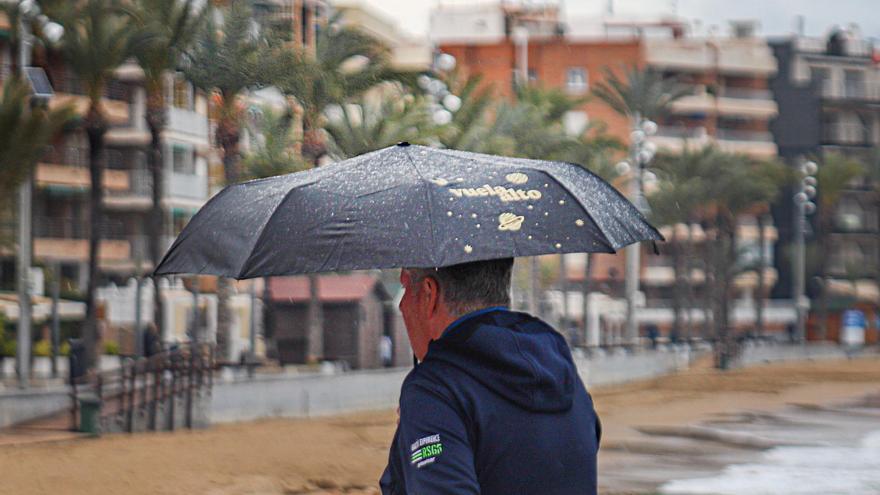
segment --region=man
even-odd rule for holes
[[[380,481],[384,495],[423,494],[596,494],[596,457],[600,434],[599,423],[590,397],[579,378],[563,336],[542,321],[527,314],[508,311],[512,258],[463,264],[439,269],[402,269],[401,282],[405,289],[400,305],[412,347],[420,363],[406,378],[401,390],[399,423],[391,448],[388,466]]]

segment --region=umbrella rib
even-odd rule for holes
[[[541,171],[554,179],[561,188],[573,198],[574,198],[578,205],[584,213],[596,227],[602,235],[603,239],[601,239],[606,247],[612,251],[610,252],[615,254],[616,250],[599,223],[595,219],[591,213],[587,209],[578,196],[571,191],[563,182],[550,171],[542,168]]]
[[[412,167],[420,178],[422,179],[422,184],[424,188],[426,196],[428,216],[430,226],[431,242],[430,246],[436,246],[435,237],[434,233],[436,229],[434,220],[433,209],[434,202],[432,200],[432,193],[427,180],[419,169],[410,155],[409,152],[410,147],[406,147],[402,149]],[[432,251],[431,256],[434,266],[438,265]]]
[[[260,242],[266,234],[267,227],[281,210],[283,205],[287,202],[290,197],[300,186],[298,185],[293,187],[285,194],[272,213],[269,218],[260,230],[260,233],[255,242],[251,247],[249,254],[243,263],[236,278],[241,280],[244,276],[251,268],[250,263],[255,250],[260,243]]]

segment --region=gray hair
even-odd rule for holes
[[[447,307],[452,316],[458,317],[473,311],[491,306],[510,306],[510,297],[511,275],[513,264],[513,258],[498,259],[472,262],[437,268],[416,268],[408,269],[415,282],[419,282],[426,277],[432,277],[437,281]]]

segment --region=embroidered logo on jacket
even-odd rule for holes
[[[417,468],[433,463],[443,450],[439,434],[424,437],[414,442],[411,446],[411,465],[416,465]]]

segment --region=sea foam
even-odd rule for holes
[[[880,494],[880,431],[874,431],[864,436],[857,446],[779,447],[767,451],[760,462],[729,466],[716,476],[671,481],[661,486],[660,492],[664,494],[717,495],[759,495],[763,494],[816,495],[822,494],[853,495]]]

